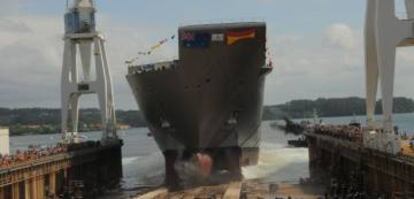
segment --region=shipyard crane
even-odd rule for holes
[[[368,147],[395,154],[400,152],[400,138],[395,133],[393,129],[392,113],[393,107],[393,96],[395,69],[396,47],[414,46],[414,0],[405,0],[407,19],[397,19],[395,11],[395,0],[367,0],[367,6],[365,30],[366,74],[366,88],[367,122],[372,131],[364,133],[364,144]],[[383,118],[382,127],[376,124],[374,120],[375,108],[378,85],[378,80],[381,91],[382,99]],[[382,129],[376,132],[375,129]]]
[[[78,142],[79,99],[81,95],[88,94],[97,94],[101,113],[103,134],[102,140],[107,142],[111,138],[116,138],[116,124],[112,85],[106,54],[104,43],[104,38],[100,33],[96,31],[95,18],[96,8],[93,0],[72,0],[73,5],[68,6],[67,12],[65,16],[64,52],[61,85],[61,103],[62,131],[65,142]],[[91,75],[91,60],[94,57],[95,75]],[[77,61],[77,53],[80,53],[80,64],[83,70],[78,70]],[[71,121],[71,125],[67,124]]]

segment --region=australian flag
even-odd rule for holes
[[[189,32],[185,32],[181,34],[181,39],[183,47],[192,48],[208,48],[211,40],[211,34],[209,33],[197,33]]]

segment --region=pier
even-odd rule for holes
[[[32,160],[20,161],[15,162],[7,166],[0,167],[0,199],[57,198],[66,194],[73,196],[79,196],[79,198],[94,198],[102,193],[106,190],[117,186],[122,176],[121,148],[123,144],[122,140],[115,139],[104,143],[91,141],[75,144],[64,145],[65,150],[57,153],[38,157]]]
[[[402,149],[400,153],[396,154],[388,153],[366,147],[363,145],[362,135],[365,129],[363,128],[340,126],[331,126],[322,130],[318,127],[313,128],[305,133],[309,144],[309,165],[311,178],[327,182],[327,184],[332,183],[332,179],[335,179],[335,184],[341,184],[347,189],[351,187],[358,187],[360,193],[366,193],[376,197],[381,196],[384,198],[410,198],[414,196],[414,151],[407,140],[401,143]]]

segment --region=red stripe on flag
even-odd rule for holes
[[[231,31],[232,32],[227,32],[227,36],[234,37],[240,37],[248,35],[250,35],[256,32],[256,30],[254,29],[246,29],[248,30],[243,30],[235,32]]]

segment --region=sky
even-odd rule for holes
[[[136,55],[138,51],[145,50],[160,40],[176,33],[178,26],[191,24],[244,21],[265,21],[268,27],[267,38],[272,60],[275,64],[275,69],[267,78],[265,93],[265,105],[284,103],[293,99],[315,99],[321,97],[330,97],[365,96],[365,77],[363,43],[363,30],[366,1],[360,0],[195,0],[97,0],[98,13],[97,18],[98,30],[105,35],[109,65],[112,75],[116,107],[120,109],[138,109],[125,77],[128,68],[123,62]],[[65,11],[66,0],[0,0],[0,107],[18,108],[23,107],[60,107],[60,78],[62,65],[63,43],[63,15]],[[410,48],[398,49],[395,91],[396,96],[414,97],[412,90],[414,69],[414,51]],[[147,62],[177,58],[177,44],[174,40],[140,61]],[[81,97],[81,107],[97,107],[97,98],[92,96]]]

